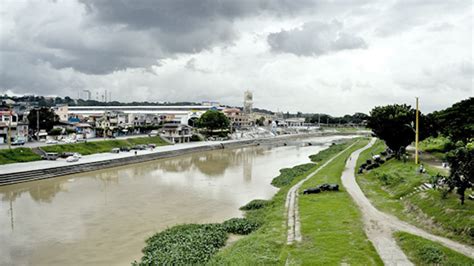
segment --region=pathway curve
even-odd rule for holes
[[[294,241],[301,242],[302,240],[301,231],[301,227],[299,215],[298,202],[298,190],[304,182],[311,178],[315,175],[322,169],[330,163],[336,158],[359,142],[355,142],[342,151],[337,154],[330,159],[307,176],[307,177],[300,181],[292,187],[290,189],[287,194],[285,206],[287,211],[287,223],[288,227],[287,244],[289,245],[294,243]]]
[[[437,236],[427,232],[417,227],[400,220],[394,216],[381,212],[374,207],[361,190],[355,179],[355,168],[358,156],[363,151],[371,147],[375,141],[374,137],[369,144],[351,154],[351,159],[347,161],[346,166],[341,178],[344,186],[361,210],[365,226],[365,230],[368,237],[374,245],[381,258],[386,265],[412,265],[412,264],[398,246],[392,234],[396,231],[404,231],[439,243],[469,257],[474,258],[474,247],[462,244],[443,237]]]

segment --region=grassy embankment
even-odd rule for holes
[[[450,193],[443,200],[441,191],[431,189],[408,196],[418,186],[426,182],[430,182],[431,175],[437,174],[439,170],[425,165],[428,173],[420,174],[417,171],[418,167],[411,161],[404,163],[395,159],[391,159],[380,167],[372,170],[370,172],[357,175],[357,180],[365,194],[378,209],[392,214],[403,220],[411,223],[433,233],[454,239],[469,244],[474,244],[474,202],[468,200],[461,206],[458,196],[454,192]],[[367,159],[371,158],[372,154],[378,154],[385,149],[385,145],[382,141],[378,140],[372,148],[362,153],[358,161],[358,166]],[[465,193],[471,193],[470,189]]]
[[[0,165],[12,163],[23,162],[27,162],[41,160],[41,157],[33,152],[30,148],[14,148],[12,149],[4,149],[0,150]]]
[[[348,194],[342,188],[340,192],[325,192],[320,194],[306,195],[300,195],[299,200],[303,242],[288,246],[286,244],[287,231],[285,209],[285,200],[288,189],[313,171],[325,161],[350,145],[354,141],[349,141],[342,144],[335,145],[317,155],[311,157],[314,162],[321,162],[311,167],[307,165],[281,171],[281,175],[275,179],[274,184],[280,184],[280,189],[277,194],[260,209],[247,211],[245,216],[251,220],[257,221],[262,225],[260,229],[219,252],[211,261],[212,265],[231,264],[247,265],[262,264],[285,264],[288,260],[290,264],[334,265],[344,263],[356,265],[383,265],[375,250],[364,234],[360,213]],[[327,182],[340,184],[341,189],[340,177],[347,159],[351,152],[367,144],[367,139],[359,142],[336,159],[304,184],[302,189]]]
[[[442,245],[408,233],[402,232],[398,232],[394,234],[398,244],[410,260],[416,265],[474,265],[474,260],[443,246]]]
[[[61,153],[64,152],[77,152],[83,155],[88,155],[98,153],[109,152],[113,148],[117,148],[125,146],[129,147],[140,144],[155,144],[158,146],[168,145],[160,136],[156,136],[154,137],[147,137],[133,138],[121,140],[109,140],[80,143],[45,146],[41,148],[45,151]],[[5,149],[0,150],[0,165],[12,163],[36,161],[41,160],[41,157],[33,152],[30,148],[15,148],[11,150]]]

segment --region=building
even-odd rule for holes
[[[69,110],[68,105],[56,105],[56,106],[52,108],[55,114],[58,116],[60,121],[63,122],[67,122],[69,118]]]
[[[228,108],[223,110],[223,112],[230,121],[231,125],[233,129],[238,129],[247,128],[253,125],[253,121],[251,121],[250,116],[247,114],[243,113],[240,109],[236,108]]]
[[[180,143],[189,142],[192,136],[192,127],[182,124],[171,123],[169,124],[164,124],[161,130],[160,131],[160,136],[164,138],[165,138],[174,143]]]
[[[10,132],[10,136],[12,141],[19,139],[26,141],[28,141],[28,124],[24,122],[18,120],[18,116],[15,112],[7,110],[0,110],[0,143],[8,143],[9,130]]]
[[[243,110],[245,114],[249,114],[252,113],[253,105],[253,93],[251,91],[247,90],[244,94],[244,106]]]

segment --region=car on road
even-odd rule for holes
[[[58,141],[53,139],[48,139],[46,142],[46,144],[58,144]]]
[[[80,158],[76,156],[70,156],[66,158],[66,162],[75,162],[79,161]]]
[[[119,148],[121,152],[129,152],[131,150],[130,147],[129,147],[123,146],[125,147],[121,147]]]
[[[139,144],[141,145],[136,145],[131,149],[136,150],[146,150],[147,146],[148,145]]]
[[[120,153],[120,149],[118,148],[113,148],[112,150],[111,148],[111,153]]]
[[[10,144],[14,146],[23,145],[25,144],[25,140],[19,139],[17,139],[15,140]]]
[[[47,160],[57,160],[59,156],[59,154],[58,153],[54,153],[50,152],[51,153],[46,153],[42,155],[42,159]]]
[[[72,152],[64,152],[60,154],[60,157],[63,158],[67,158],[71,156],[74,156],[74,153]]]

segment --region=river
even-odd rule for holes
[[[279,174],[279,169],[309,162],[308,156],[316,153],[337,140],[350,137],[331,136],[306,139],[287,146],[269,145],[210,151],[97,171],[0,187],[0,265],[129,265],[132,261],[140,259],[145,239],[153,234],[176,224],[220,222],[230,218],[243,216],[238,208],[253,199],[270,199],[278,190],[270,185],[271,180]],[[302,142],[313,142],[312,146],[301,145]]]

